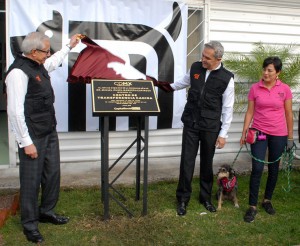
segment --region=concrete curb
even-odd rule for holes
[[[61,187],[86,186],[100,186],[101,182],[101,168],[100,160],[96,162],[64,163],[61,164]],[[178,179],[179,172],[180,156],[176,157],[160,158],[151,158],[148,162],[148,181],[149,183],[163,180]],[[17,166],[16,168],[10,168],[0,169],[0,189],[19,189],[19,170]],[[128,169],[123,173],[115,183],[122,184],[135,184],[136,174],[135,163],[132,163]],[[233,166],[238,173],[247,172],[251,171],[251,161],[249,156],[245,156],[240,158],[240,156]],[[219,167],[223,164],[229,164],[231,165],[236,155],[226,154],[221,157],[214,159],[214,172],[216,173]],[[112,180],[117,176],[128,163],[128,159],[121,160],[111,171],[109,179]],[[194,175],[199,176],[199,156],[196,161],[195,170]],[[143,178],[143,174],[141,172],[141,179]],[[141,168],[143,168],[143,163],[141,163]]]

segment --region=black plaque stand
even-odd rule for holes
[[[147,198],[148,176],[148,151],[149,119],[148,115],[144,117],[144,137],[142,137],[142,117],[138,116],[137,134],[136,138],[120,156],[109,168],[109,116],[101,117],[101,183],[102,201],[104,205],[104,219],[106,220],[110,218],[109,207],[109,198],[113,199],[116,203],[126,211],[130,217],[133,217],[133,213],[119,200],[109,192],[110,189],[114,190],[121,198],[121,199],[126,200],[126,198],[118,191],[112,186],[118,179],[135,160],[136,162],[136,190],[135,199],[140,201],[140,189],[141,177],[140,173],[141,167],[141,155],[144,151],[144,159],[143,182],[143,207],[142,214],[143,216],[147,214]],[[109,173],[114,167],[122,158],[136,143],[136,154],[114,179],[110,183],[109,178]],[[142,149],[142,142],[144,142],[144,146]]]
[[[109,192],[112,190],[123,200],[127,200],[113,185],[132,163],[136,160],[136,188],[135,199],[140,201],[141,179],[141,154],[144,153],[143,188],[143,206],[142,215],[147,215],[147,198],[148,176],[148,148],[149,126],[149,115],[156,115],[160,112],[155,93],[152,81],[130,80],[97,80],[92,80],[93,116],[100,116],[101,140],[101,199],[104,205],[104,220],[110,219],[109,207],[110,198],[114,200],[117,204],[127,212],[130,217],[133,217],[133,212],[128,209],[118,198]],[[136,138],[110,167],[109,164],[109,116],[134,116],[138,117],[137,128],[137,133]],[[136,146],[136,154],[114,179],[110,182],[109,177],[110,172],[124,156],[135,144]],[[144,118],[144,138],[142,135],[142,121]],[[141,146],[143,141],[144,147]]]

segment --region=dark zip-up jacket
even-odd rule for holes
[[[56,126],[56,122],[54,106],[54,101],[55,99],[53,90],[48,72],[42,64],[41,65],[34,61],[19,54],[8,70],[6,77],[13,68],[21,69],[29,78],[27,92],[25,97],[24,108],[25,121],[28,128],[29,134],[32,139],[39,138],[43,137],[52,132]]]
[[[191,86],[189,90],[188,95],[187,101],[181,120],[186,126],[193,127],[196,129],[209,131],[210,132],[219,132],[221,128],[222,100],[222,96],[226,89],[230,81],[234,76],[231,72],[225,69],[222,64],[220,68],[216,70],[211,71],[205,83],[205,75],[207,69],[203,68],[201,62],[196,62],[192,64],[190,71],[190,76]]]

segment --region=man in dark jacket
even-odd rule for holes
[[[180,80],[170,85],[173,90],[179,90],[190,86],[186,105],[181,119],[184,125],[182,140],[182,147],[179,182],[176,193],[178,203],[177,214],[181,216],[186,214],[186,208],[190,199],[192,189],[191,184],[194,171],[196,157],[200,146],[200,191],[199,200],[209,212],[217,212],[214,206],[211,202],[211,197],[213,182],[213,159],[216,148],[222,149],[226,142],[227,135],[232,119],[234,99],[234,75],[223,67],[221,62],[224,51],[222,44],[217,41],[212,41],[204,45],[201,62],[197,62],[193,63],[188,73]]]
[[[71,49],[76,46],[79,41],[77,34],[72,37],[69,43],[50,57],[50,41],[49,37],[39,32],[32,32],[27,35],[22,43],[21,49],[23,53],[18,55],[8,70],[6,77],[7,95],[7,111],[10,127],[14,133],[18,144],[18,150],[20,162],[20,190],[21,222],[23,227],[23,231],[28,241],[39,243],[44,240],[38,229],[38,222],[57,224],[64,224],[68,222],[69,218],[55,214],[54,209],[59,197],[60,181],[60,157],[58,136],[56,130],[56,122],[54,106],[54,93],[48,73],[58,68]],[[40,185],[42,190],[40,206],[38,203]]]

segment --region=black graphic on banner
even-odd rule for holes
[[[170,45],[164,34],[148,26],[141,24],[129,24],[119,23],[97,22],[81,21],[69,20],[68,24],[69,28],[69,38],[76,33],[80,33],[86,35],[95,40],[124,41],[142,42],[151,46],[156,52],[158,59],[158,81],[163,81],[174,82],[174,56]],[[68,84],[68,99],[69,103],[68,114],[68,131],[86,131],[86,94],[85,85]],[[51,42],[51,53],[58,51],[64,44],[62,44],[62,38],[63,16],[57,11],[53,11],[53,20],[48,20],[40,24],[36,30],[43,32],[50,30],[54,35],[50,38]],[[157,129],[172,128],[173,108],[173,93],[166,93],[159,89],[158,92],[158,102],[161,107],[161,114],[159,114],[157,122]],[[182,29],[182,17],[180,8],[177,2],[173,2],[173,14],[172,19],[166,29],[174,41],[176,41]],[[129,54],[130,60],[131,65],[140,71],[146,71],[147,62],[143,54],[140,57],[135,54]],[[27,33],[23,36],[10,37],[11,50],[14,57],[20,50],[20,46]],[[69,55],[68,67],[71,68],[76,60],[78,53],[72,51]],[[109,130],[115,130],[115,123],[110,119],[111,124],[114,128]]]

